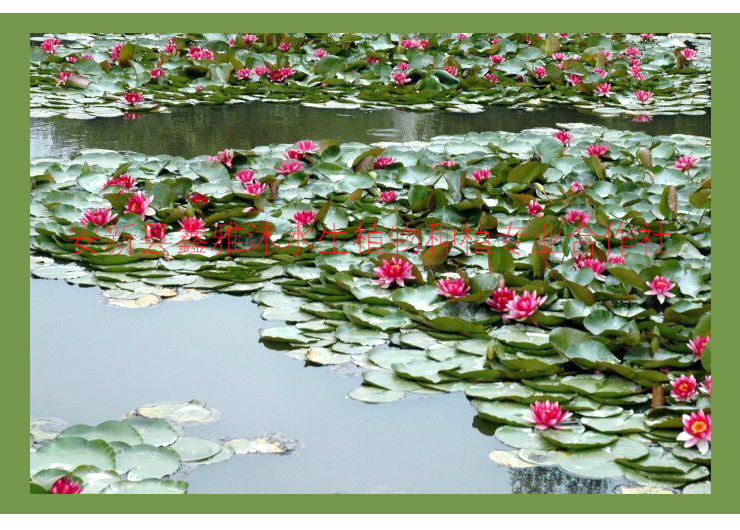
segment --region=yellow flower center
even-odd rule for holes
[[[707,431],[707,423],[701,420],[695,420],[697,421],[693,422],[690,428],[693,434],[701,434]]]

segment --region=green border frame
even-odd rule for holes
[[[737,61],[739,15],[729,14],[229,14],[4,14],[1,23],[4,46],[1,92],[4,105],[0,130],[5,163],[2,178],[5,191],[2,206],[6,250],[4,259],[3,380],[0,386],[4,418],[0,440],[3,458],[0,485],[0,512],[17,513],[497,513],[737,513],[738,505],[735,498],[740,461],[729,445],[740,437],[740,424],[730,416],[727,385],[721,373],[732,371],[740,373],[740,356],[733,352],[716,357],[714,365],[720,367],[715,412],[714,462],[723,461],[713,474],[713,494],[688,499],[672,495],[644,496],[597,496],[586,501],[575,495],[545,495],[486,499],[474,494],[449,496],[442,502],[430,495],[280,495],[234,497],[222,495],[150,496],[127,500],[123,497],[79,496],[66,500],[29,495],[25,481],[29,464],[25,457],[29,386],[29,352],[28,289],[24,279],[28,277],[26,215],[28,184],[26,179],[29,119],[27,86],[29,33],[41,31],[68,32],[171,32],[212,30],[240,32],[257,28],[271,32],[328,31],[382,31],[415,32],[523,30],[552,31],[595,31],[711,32],[713,37],[713,139],[715,172],[727,171],[729,180],[721,179],[714,231],[724,241],[734,227],[724,224],[725,217],[730,221],[732,198],[737,196],[739,178],[734,174],[739,107],[730,100],[740,85]],[[713,313],[716,327],[714,350],[731,346],[723,330],[737,314],[724,314],[721,308],[730,309],[731,289],[714,289],[720,310]],[[730,241],[715,246],[715,281],[728,282],[737,265],[733,262],[740,254],[729,248]],[[73,383],[60,382],[60,391],[74,391]]]

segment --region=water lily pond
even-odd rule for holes
[[[702,35],[279,35],[38,36],[33,51],[30,183],[31,293],[31,492],[42,493],[709,493],[711,480],[711,146],[708,107],[710,40]],[[580,70],[610,66],[617,94],[594,98],[582,89],[594,75]],[[375,101],[381,77],[401,71],[412,77]],[[470,77],[483,71],[504,78],[480,93]],[[109,95],[135,89],[151,98],[131,106]],[[629,87],[652,92],[649,101],[635,104],[621,97]],[[78,67],[71,83],[46,83],[45,76]],[[294,73],[279,81],[270,73],[289,64]],[[74,392],[58,393],[58,381],[75,381]],[[253,76],[258,65],[269,65],[265,80]],[[581,82],[557,83],[555,71]],[[545,110],[523,110],[535,97]],[[629,71],[640,63],[646,80]],[[551,80],[536,82],[540,66]]]

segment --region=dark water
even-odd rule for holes
[[[295,454],[237,456],[228,461],[195,469],[188,478],[193,493],[612,493],[617,482],[577,479],[553,468],[510,469],[494,465],[487,456],[491,450],[505,448],[491,436],[491,424],[474,422],[474,410],[461,393],[405,400],[381,405],[369,405],[344,397],[361,382],[359,376],[341,376],[324,367],[311,367],[258,344],[258,328],[273,324],[260,320],[258,307],[246,297],[214,296],[193,302],[170,302],[144,309],[128,310],[103,304],[99,289],[83,289],[57,281],[31,280],[31,383],[30,412],[32,418],[56,417],[71,423],[94,423],[118,418],[142,404],[197,399],[222,412],[220,420],[211,425],[187,428],[186,434],[215,439],[223,437],[250,437],[272,430],[301,443]]]
[[[437,135],[500,130],[513,132],[536,127],[554,127],[559,123],[588,123],[618,129],[642,131],[654,135],[680,133],[710,137],[710,116],[654,116],[652,123],[641,124],[624,117],[603,118],[564,107],[555,107],[540,111],[525,111],[491,107],[484,112],[473,114],[445,112],[424,113],[390,110],[347,110],[313,108],[296,104],[244,103],[227,106],[197,106],[185,109],[176,109],[170,114],[142,114],[141,119],[105,118],[78,120],[61,118],[31,119],[31,158],[42,156],[68,156],[83,148],[98,148],[189,157],[212,153],[228,147],[244,148],[275,143],[291,143],[299,140],[332,138],[341,141],[366,142],[427,140]]]

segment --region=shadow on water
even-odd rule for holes
[[[710,115],[694,116],[654,116],[652,123],[635,123],[629,118],[620,117],[604,118],[565,107],[554,107],[539,111],[512,110],[491,106],[484,112],[472,114],[445,112],[421,113],[391,110],[355,110],[314,108],[295,104],[244,103],[230,106],[199,106],[175,110],[170,114],[142,114],[140,119],[104,118],[81,120],[59,118],[31,119],[31,158],[43,156],[67,156],[83,148],[97,148],[190,157],[216,152],[227,147],[244,148],[276,143],[290,143],[303,139],[332,138],[343,142],[350,141],[363,142],[427,140],[439,135],[501,130],[514,132],[534,127],[554,127],[559,123],[588,123],[617,129],[642,131],[652,135],[680,133],[710,137]]]
[[[188,434],[207,438],[250,437],[272,430],[301,443],[296,453],[285,456],[261,455],[235,457],[224,463],[195,468],[187,478],[193,493],[612,493],[617,482],[577,479],[552,468],[510,469],[494,465],[487,457],[489,451],[505,447],[469,424],[475,412],[461,393],[412,399],[381,405],[367,405],[344,397],[361,381],[358,375],[341,377],[328,368],[310,367],[258,343],[258,328],[273,324],[260,319],[258,307],[247,298],[220,295],[185,303],[170,302],[139,310],[121,309],[102,303],[99,289],[84,289],[56,281],[31,280],[31,385],[30,410],[32,418],[55,417],[71,423],[91,424],[118,418],[142,404],[198,399],[221,411],[221,419],[214,424],[188,428]],[[82,333],[76,331],[82,321],[87,323]]]

